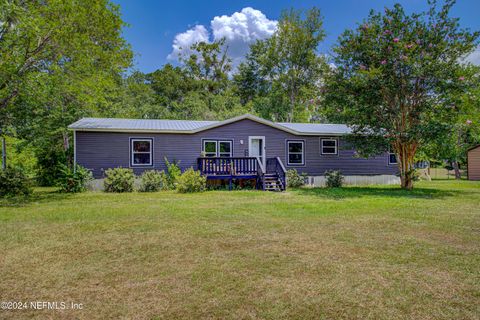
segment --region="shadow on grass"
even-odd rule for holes
[[[409,198],[416,199],[414,198],[427,199],[437,199],[456,196],[467,193],[465,191],[453,190],[444,190],[428,188],[416,188],[410,191],[409,191],[394,187],[345,187],[341,188],[301,188],[295,190],[300,194],[335,199],[355,198],[366,197],[381,197],[404,198]]]
[[[55,189],[51,188],[47,188],[39,190],[35,190],[32,195],[28,196],[19,196],[7,198],[0,198],[0,207],[19,207],[27,205],[34,203],[39,203],[59,201],[65,199],[67,199],[72,196],[72,194],[62,193]]]

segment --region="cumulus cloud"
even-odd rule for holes
[[[473,64],[478,65],[480,66],[480,47],[479,45],[471,54],[467,56],[465,60]]]
[[[248,51],[249,45],[260,39],[264,39],[270,37],[275,31],[277,27],[277,21],[268,19],[261,11],[249,7],[245,7],[240,12],[236,12],[229,16],[225,15],[214,17],[210,24],[210,33],[204,25],[198,25],[182,33],[177,34],[174,39],[172,47],[172,52],[168,55],[168,59],[173,60],[178,60],[179,55],[190,53],[189,48],[193,43],[201,41],[210,42],[225,38],[225,44],[228,48],[228,55],[232,58],[234,66],[238,65]]]
[[[177,34],[174,39],[172,46],[172,52],[168,55],[168,59],[178,59],[179,55],[186,54],[190,53],[190,48],[194,43],[201,42],[209,42],[209,33],[207,29],[202,25],[196,25],[196,26],[187,31],[183,33]]]

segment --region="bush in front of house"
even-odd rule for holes
[[[33,186],[32,179],[28,178],[22,169],[15,167],[8,167],[4,170],[0,170],[0,197],[10,197],[22,195],[27,196],[31,194],[33,190],[32,188]]]
[[[60,191],[68,193],[75,193],[82,192],[86,191],[88,182],[94,179],[91,172],[85,168],[79,165],[75,165],[75,170],[71,167],[62,164],[60,167],[60,176],[57,180],[56,186],[60,187]]]
[[[134,189],[134,185],[135,177],[134,173],[132,169],[118,167],[118,168],[109,169],[105,171],[106,178],[104,180],[104,186],[105,192],[115,192],[119,193],[124,192],[132,192]]]
[[[138,190],[140,192],[156,192],[167,188],[167,177],[164,171],[152,170],[144,171],[140,177],[140,186]]]
[[[177,181],[181,174],[182,174],[178,162],[174,161],[173,162],[169,162],[167,158],[164,158],[167,169],[166,174],[166,184],[165,189],[173,190],[175,187]]]
[[[306,174],[305,173],[299,174],[297,170],[295,169],[288,169],[286,173],[287,183],[287,187],[294,188],[300,187],[304,185],[305,183],[306,178]]]
[[[184,173],[179,176],[177,180],[176,187],[177,191],[181,193],[187,193],[200,192],[205,191],[206,187],[206,177],[202,176],[199,171],[196,171],[189,167]]]
[[[343,187],[342,186],[344,181],[344,177],[343,176],[339,170],[327,170],[324,175],[325,175],[325,179],[326,187],[331,188]]]

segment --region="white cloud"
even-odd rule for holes
[[[245,7],[240,12],[236,12],[229,16],[225,15],[214,17],[210,24],[211,33],[202,25],[197,25],[193,28],[186,31],[175,36],[172,47],[172,52],[169,54],[168,59],[177,61],[180,54],[187,54],[191,51],[188,48],[194,43],[200,41],[210,42],[225,38],[225,45],[228,46],[228,55],[232,58],[234,66],[238,65],[248,51],[249,45],[253,43],[258,39],[264,39],[270,37],[275,31],[277,27],[277,21],[268,19],[261,11],[249,7]]]
[[[172,52],[168,55],[167,59],[178,59],[180,54],[186,54],[190,52],[190,46],[195,43],[200,42],[209,42],[209,33],[206,28],[202,25],[197,25],[183,33],[177,34],[174,39],[172,46]]]
[[[480,46],[476,48],[471,54],[467,56],[465,60],[472,63],[472,64],[479,65],[480,67]]]

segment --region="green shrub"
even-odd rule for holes
[[[342,187],[344,179],[343,174],[342,176],[341,171],[337,170],[328,170],[325,172],[326,186],[330,188]]]
[[[61,166],[62,164],[69,163],[69,153],[72,151],[65,152],[62,145],[46,143],[41,145],[41,147],[35,149],[35,153],[37,158],[36,171],[36,175],[37,183],[42,186],[52,186],[56,185],[57,181],[62,177]]]
[[[0,197],[8,197],[22,195],[27,196],[32,193],[32,183],[31,179],[26,176],[22,169],[15,167],[9,167],[4,170],[0,170]]]
[[[171,162],[169,162],[167,158],[165,158],[165,162],[167,167],[166,177],[166,181],[167,183],[165,189],[171,189],[169,190],[175,189],[175,185],[177,181],[181,174],[181,170],[179,166],[179,163],[175,161]]]
[[[293,188],[301,187],[305,184],[306,176],[307,176],[305,173],[299,174],[296,169],[288,169],[286,173],[287,182],[287,186]]]
[[[76,166],[75,170],[72,168],[62,164],[60,170],[61,174],[56,183],[61,189],[62,192],[71,193],[75,193],[82,192],[86,191],[87,187],[87,183],[93,179],[92,173],[88,170],[81,166],[77,165]]]
[[[132,169],[124,168],[118,167],[120,168],[109,169],[105,171],[106,178],[104,180],[104,184],[105,192],[133,192],[134,186],[135,176]]]
[[[177,179],[176,188],[178,192],[183,193],[203,192],[206,188],[206,177],[202,176],[199,171],[196,171],[191,168],[189,168]]]
[[[143,192],[154,192],[159,191],[166,188],[167,184],[167,177],[164,171],[150,170],[146,170],[148,171],[144,171],[140,178],[141,179],[140,186],[138,191]]]

